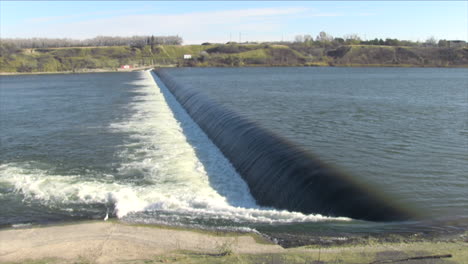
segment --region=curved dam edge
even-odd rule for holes
[[[201,92],[186,86],[181,85],[163,69],[155,69],[156,74],[192,118],[215,144],[232,164],[249,186],[251,193],[259,205],[267,206],[310,214],[320,214],[330,216],[344,216],[356,219],[375,221],[400,221],[415,218],[416,214],[407,207],[399,205],[375,186],[371,186],[322,162],[311,154],[295,144],[263,128],[254,122],[224,107]]]

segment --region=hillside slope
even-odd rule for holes
[[[154,66],[192,66],[196,67],[219,66],[360,66],[450,67],[468,67],[468,48],[409,47],[397,46],[357,45],[344,45],[336,47],[327,47],[300,45],[246,44],[174,45],[168,45],[129,47],[131,46],[61,48],[31,49],[19,49],[6,44],[0,44],[0,72],[8,73],[35,72],[72,72],[99,69],[116,70],[123,65],[131,65],[131,67]],[[193,59],[183,60],[184,54],[190,54]]]

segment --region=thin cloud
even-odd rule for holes
[[[248,9],[228,11],[224,11],[218,12],[218,14],[223,16],[238,17],[260,17],[269,16],[288,15],[300,13],[310,10],[309,8],[295,7],[292,7],[288,8],[264,8]]]
[[[50,16],[31,18],[25,20],[26,23],[42,23],[49,22],[79,18],[86,18],[105,15],[119,15],[132,13],[146,10],[144,9],[140,8],[138,9],[123,10],[101,11],[97,11],[81,13],[70,15],[54,16]]]
[[[30,18],[25,20],[25,22],[30,23],[41,23],[55,21],[76,17],[79,15],[68,15],[66,16],[50,16],[44,17]]]
[[[173,35],[177,34],[183,36],[186,40],[195,39],[206,38],[210,35],[217,34],[221,37],[227,34],[225,32],[242,30],[242,31],[254,33],[260,33],[264,30],[277,27],[289,19],[297,15],[306,13],[312,9],[297,7],[286,7],[284,8],[256,8],[232,10],[227,10],[207,12],[196,12],[177,14],[155,14],[133,15],[120,15],[104,18],[90,18],[84,20],[71,22],[51,23],[46,28],[41,29],[40,33],[48,36],[65,36],[75,38],[87,38],[99,35],[116,35],[125,36],[149,34],[160,35]],[[62,15],[57,17],[41,18],[45,21],[53,21],[53,19],[63,19]],[[82,16],[96,14],[97,12],[92,13],[78,14],[75,16]]]
[[[342,13],[330,12],[328,13],[325,12],[321,13],[312,13],[299,16],[305,18],[324,17],[345,17],[364,16],[374,16],[377,14],[371,13],[359,13],[355,14],[349,13]]]
[[[336,17],[345,16],[341,13],[313,13],[308,16],[310,17]]]

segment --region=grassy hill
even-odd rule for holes
[[[282,45],[266,44],[219,44],[197,45],[150,45],[135,47],[126,46],[96,47],[18,49],[13,46],[5,44],[0,44],[0,72],[70,72],[96,70],[96,69],[115,70],[126,64],[136,67],[151,66],[190,66],[194,67],[223,66],[235,67],[240,66],[387,66],[410,67],[468,67],[468,48],[409,47],[401,46],[357,45],[326,46],[299,44]],[[183,59],[183,54],[191,54],[193,59],[187,60]]]

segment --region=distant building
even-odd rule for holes
[[[449,40],[448,42],[448,46],[452,48],[461,47],[465,47],[467,45],[466,41],[460,40]]]
[[[187,60],[188,59],[192,59],[192,55],[190,54],[184,54],[183,58]]]
[[[124,69],[130,69],[133,67],[130,65],[121,65],[121,67],[119,68]]]

